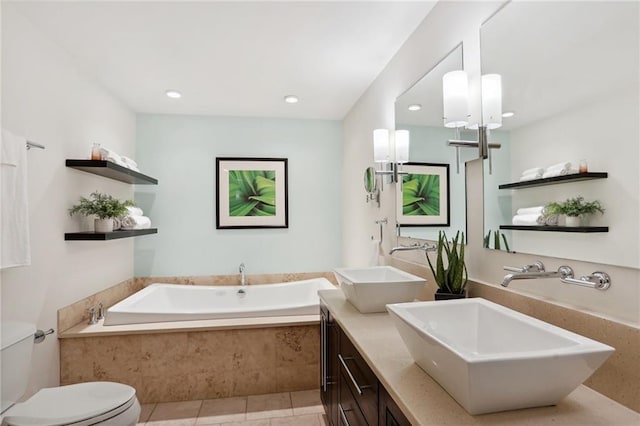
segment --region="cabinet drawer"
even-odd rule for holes
[[[355,398],[348,384],[349,378],[342,372],[340,379],[340,392],[338,408],[338,426],[369,426],[357,403]]]
[[[376,426],[378,423],[378,381],[376,376],[366,363],[344,332],[340,332],[339,359],[342,382],[350,389],[352,395],[362,412],[367,422],[371,426]]]

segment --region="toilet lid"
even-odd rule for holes
[[[17,404],[5,413],[5,421],[9,421],[10,424],[35,426],[50,425],[63,425],[93,418],[124,405],[135,397],[135,389],[128,385],[110,382],[90,382],[51,388],[46,388],[39,391],[24,403]]]

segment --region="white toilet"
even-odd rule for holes
[[[1,329],[1,406],[1,426],[45,426],[62,425],[85,426],[91,425],[112,426],[132,426],[136,424],[140,414],[140,406],[133,387],[124,384],[108,382],[92,382],[42,389],[25,402],[17,403],[25,392],[29,376],[35,329],[31,324],[16,322],[3,322]]]

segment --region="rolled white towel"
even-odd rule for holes
[[[531,168],[524,171],[520,174],[523,176],[532,174],[541,176],[544,172],[545,171],[544,168],[540,167],[534,167],[536,168]]]
[[[126,164],[127,164],[127,167],[132,168],[138,168],[138,164],[133,160],[126,156],[121,156],[122,161]]]
[[[113,230],[116,230],[121,229],[122,225],[122,221],[121,218],[114,217],[113,219],[112,217],[113,225]]]
[[[572,165],[572,163],[568,161],[566,162],[562,162],[555,164],[552,165],[545,168],[544,172],[549,172],[557,170],[562,170],[567,169],[565,170],[571,169]]]
[[[533,180],[542,178],[542,174],[528,174],[526,175],[522,175],[519,179],[521,182]]]
[[[122,160],[121,156],[114,151],[111,150],[107,148],[101,147],[100,150],[101,155],[101,159],[104,161],[109,161],[117,164],[123,167],[127,167],[126,163]]]
[[[554,169],[556,170],[547,171],[543,174],[542,178],[547,178],[561,176],[578,173],[578,170],[574,169]]]
[[[151,227],[151,222],[149,217],[143,216],[134,216],[128,215],[130,216],[125,216],[121,218],[122,228],[126,230],[143,229],[147,229]]]
[[[141,208],[134,206],[128,206],[126,207],[129,216],[143,216],[144,214],[143,210]]]
[[[538,225],[549,226],[557,226],[559,222],[559,215],[557,214],[551,214],[553,215],[544,216],[540,216],[537,221]]]
[[[534,207],[520,208],[516,210],[516,215],[523,215],[534,214],[543,215],[545,207],[543,206],[536,206]]]
[[[536,226],[538,225],[538,219],[543,215],[537,214],[528,214],[524,215],[515,215],[512,219],[512,223],[513,225]]]

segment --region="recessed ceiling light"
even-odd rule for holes
[[[411,111],[418,111],[422,109],[422,108],[421,104],[412,104],[408,106],[408,110]]]
[[[294,104],[299,102],[299,98],[297,96],[293,95],[287,95],[284,97],[284,101],[287,103]]]
[[[167,90],[165,93],[167,97],[175,99],[181,98],[182,96],[182,95],[179,91],[175,90]]]
[[[503,118],[509,118],[514,116],[515,114],[514,112],[510,111],[506,112],[505,111],[502,115]]]

